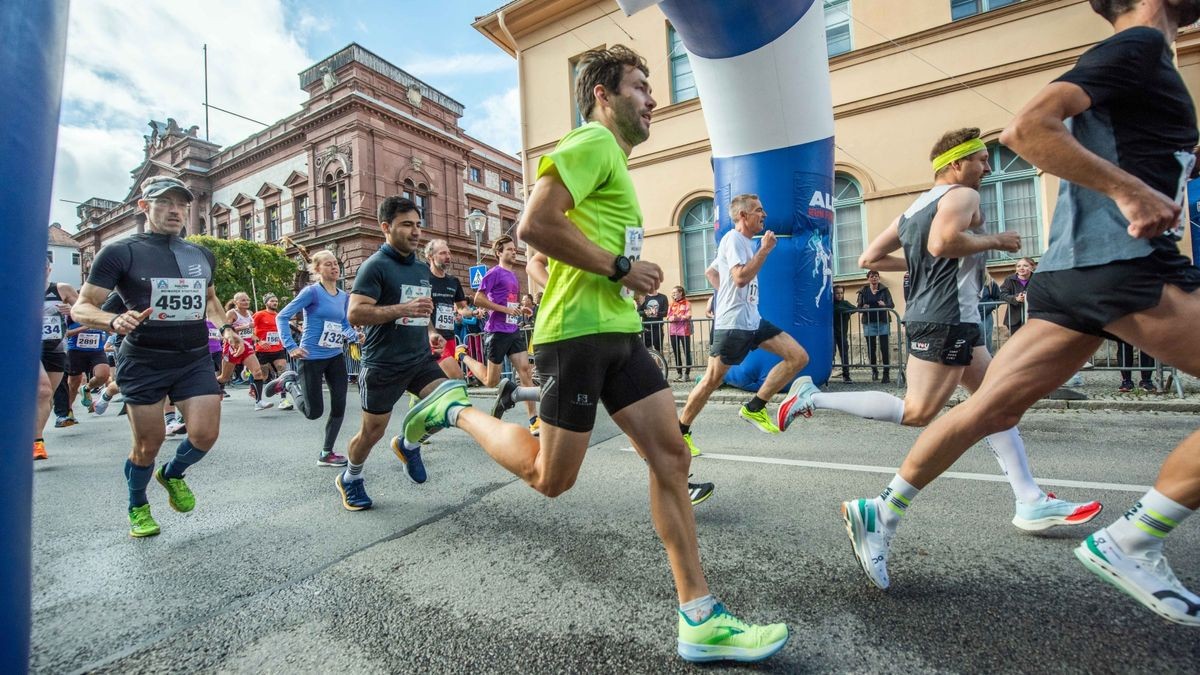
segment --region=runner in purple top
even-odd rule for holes
[[[532,387],[532,366],[528,355],[526,338],[519,328],[519,319],[532,313],[530,309],[521,307],[519,280],[513,271],[517,266],[517,248],[511,237],[503,236],[494,242],[492,247],[499,263],[485,274],[473,301],[474,305],[490,311],[484,330],[484,348],[486,365],[465,354],[465,349],[460,349],[462,361],[485,386],[492,387],[500,385],[503,360],[508,357],[524,387]],[[526,401],[530,418],[529,423],[531,432],[537,436],[539,427],[535,402]]]

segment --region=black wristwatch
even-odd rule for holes
[[[611,281],[617,282],[630,272],[632,264],[630,259],[624,255],[618,255],[614,262],[615,272],[607,278]]]

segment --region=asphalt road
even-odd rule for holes
[[[190,515],[171,512],[163,490],[152,481],[149,495],[163,534],[143,541],[128,538],[122,468],[130,432],[116,412],[45,434],[51,459],[35,465],[33,663],[34,672],[723,672],[738,667],[690,665],[675,657],[675,599],[665,557],[649,520],[646,471],[609,419],[600,421],[577,486],[559,499],[545,499],[500,469],[461,431],[442,432],[425,451],[430,482],[415,486],[386,446],[377,447],[364,472],[375,509],[354,513],[343,510],[333,485],[335,471],[314,464],[323,423],[278,410],[254,413],[242,389],[224,404],[223,434],[211,457],[188,473],[199,504]],[[745,620],[788,622],[793,638],[778,656],[755,669],[774,672],[1195,672],[1200,659],[1200,631],[1167,623],[1094,578],[1077,563],[1070,551],[1093,527],[1063,528],[1035,537],[1012,527],[1012,496],[989,452],[975,447],[953,469],[963,477],[943,477],[916,500],[891,550],[892,589],[876,590],[857,567],[836,510],[843,499],[878,494],[916,435],[916,431],[833,414],[803,421],[781,438],[759,434],[735,418],[736,407],[712,404],[694,427],[695,440],[707,453],[692,464],[698,479],[715,481],[718,491],[696,510],[706,571],[716,595]],[[1101,499],[1109,509],[1098,520],[1107,524],[1145,490],[1170,447],[1199,425],[1195,414],[1033,412],[1022,426],[1036,476],[1065,499]],[[1200,589],[1200,522],[1187,522],[1170,537],[1167,550],[1180,579]],[[357,411],[350,411],[342,435],[343,446],[357,426]],[[1109,485],[1073,487],[1067,480]]]

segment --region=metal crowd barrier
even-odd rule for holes
[[[830,380],[840,379],[844,370],[859,371],[870,370],[873,380],[893,377],[901,384],[905,384],[905,367],[908,355],[903,323],[898,313],[892,308],[864,308],[841,312],[833,318],[835,322],[848,315],[849,321],[843,344],[839,346],[835,339],[833,371]],[[868,332],[877,333],[886,330],[886,335],[867,335]],[[873,323],[876,318],[884,319],[882,323]],[[873,328],[881,325],[887,328]]]

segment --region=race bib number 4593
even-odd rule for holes
[[[203,320],[205,315],[206,293],[205,281],[201,279],[171,278],[151,278],[151,311],[150,319],[158,321],[186,321]]]

